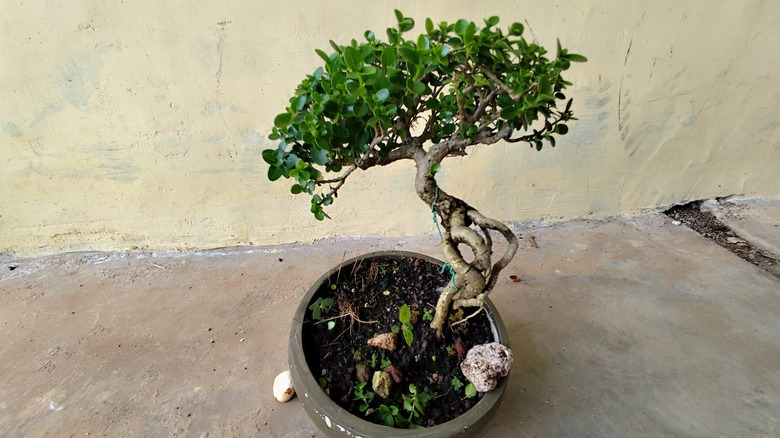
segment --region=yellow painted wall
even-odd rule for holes
[[[442,186],[499,219],[513,221],[618,215],[667,206],[681,201],[737,194],[768,197],[780,196],[780,128],[777,123],[780,83],[780,3],[755,0],[716,2],[703,0],[649,1],[394,1],[376,2],[333,0],[290,2],[258,0],[215,2],[129,1],[25,2],[1,0],[0,33],[0,251],[28,255],[74,250],[204,248],[243,244],[267,245],[339,235],[399,235],[432,232],[430,210],[412,194],[412,167],[401,163],[352,177],[329,212],[334,219],[318,224],[308,212],[308,198],[290,195],[286,184],[267,182],[260,151],[272,145],[266,138],[274,116],[283,110],[289,94],[303,77],[320,64],[314,48],[328,48],[328,38],[344,43],[371,28],[379,34],[394,23],[393,9],[398,6],[420,23],[429,15],[436,21],[501,15],[503,24],[525,21],[527,36],[553,48],[556,36],[572,51],[587,55],[591,62],[575,65],[570,75],[579,120],[556,148],[535,152],[524,146],[499,144],[444,164]]]

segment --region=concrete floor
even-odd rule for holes
[[[307,287],[327,269],[352,256],[371,251],[398,248],[438,256],[437,238],[429,236],[399,239],[340,239],[271,248],[243,248],[184,254],[119,253],[83,253],[31,259],[0,257],[0,322],[5,340],[0,345],[0,437],[76,436],[219,436],[320,437],[296,400],[282,405],[271,397],[271,380],[287,366],[287,337],[294,309]],[[598,222],[578,221],[533,229],[539,248],[523,248],[504,273],[521,276],[522,282],[500,281],[492,295],[509,331],[515,358],[508,392],[486,436],[497,437],[688,437],[780,437],[780,280],[660,214]]]

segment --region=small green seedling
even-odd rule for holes
[[[330,309],[330,307],[334,304],[334,300],[331,298],[324,298],[320,297],[313,303],[308,307],[312,312],[312,320],[320,320],[322,316],[322,313]]]
[[[326,379],[322,377],[321,376],[318,380],[318,383],[322,390],[329,396],[330,396],[329,388],[328,387],[328,383]]]
[[[465,390],[465,394],[467,398],[472,398],[477,395],[477,393],[476,389],[472,383],[470,383],[466,385]]]
[[[329,321],[327,324],[327,329],[332,331],[335,326],[335,321]]]
[[[388,366],[392,365],[392,361],[389,359],[382,359],[381,364],[381,369],[383,370],[387,368]]]
[[[454,376],[451,383],[452,387],[457,391],[459,391],[464,385],[464,383],[456,376]]]
[[[360,412],[365,412],[368,408],[374,397],[374,393],[370,391],[364,391],[367,382],[362,382],[355,387],[354,392],[353,399],[360,402],[359,408]]]
[[[403,334],[404,339],[409,347],[412,345],[413,339],[412,324],[410,323],[411,317],[411,311],[408,305],[404,303],[401,307],[399,311],[399,320],[401,323],[401,330]]]
[[[414,384],[409,384],[409,395],[405,394],[402,394],[403,404],[403,409],[410,415],[406,419],[407,424],[411,424],[413,419],[419,417],[424,414],[428,404],[436,395],[435,393],[431,393],[427,388],[420,393]]]
[[[394,405],[388,406],[384,404],[381,404],[378,409],[374,411],[376,417],[380,420],[387,426],[391,427],[395,427],[396,423],[396,418],[399,413],[398,407]]]
[[[422,319],[429,322],[433,320],[433,309],[427,308],[423,311]]]

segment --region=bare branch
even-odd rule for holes
[[[486,108],[495,98],[498,93],[498,89],[493,89],[487,97],[483,99],[481,99],[479,104],[477,108],[473,114],[467,118],[469,123],[473,123],[477,120],[481,118]]]
[[[531,84],[527,89],[520,93],[516,93],[499,78],[491,71],[485,66],[480,66],[479,68],[483,74],[493,81],[500,89],[510,96],[513,100],[517,101],[523,97],[526,94],[532,91],[536,88],[537,84],[535,83]]]

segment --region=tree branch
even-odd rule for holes
[[[486,76],[514,100],[517,101],[527,94],[535,89],[537,85],[536,83],[531,84],[528,88],[520,93],[516,93],[508,86],[497,76],[485,66],[479,66],[479,68],[485,76]]]

